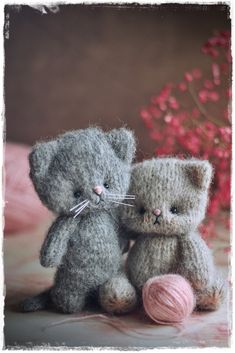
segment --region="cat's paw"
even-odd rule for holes
[[[100,288],[99,297],[100,303],[103,308],[106,312],[118,314],[122,314],[127,313],[133,310],[137,303],[137,295],[134,287],[130,283],[127,279],[120,276],[121,277],[116,277],[112,279],[107,282]]]
[[[51,299],[54,306],[57,310],[61,312],[66,314],[70,314],[77,313],[81,311],[85,305],[85,300],[86,298],[84,293],[80,293],[77,291],[73,291],[69,290],[66,286],[62,286],[61,282],[61,286],[55,287],[52,289],[51,294]]]
[[[199,291],[196,292],[196,308],[197,310],[210,311],[214,311],[218,309],[224,298],[225,294],[225,289],[222,282],[221,282],[203,290]]]

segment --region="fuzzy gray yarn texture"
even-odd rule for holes
[[[206,310],[214,310],[218,308],[224,296],[223,282],[217,275],[211,251],[207,246],[197,229],[205,216],[208,199],[208,191],[212,178],[213,170],[210,162],[194,159],[182,160],[175,158],[154,158],[133,165],[129,193],[136,195],[133,208],[123,208],[121,217],[123,225],[122,237],[136,240],[128,255],[126,266],[127,276],[123,276],[123,287],[121,285],[121,279],[119,279],[119,285],[123,292],[112,289],[112,278],[106,285],[106,290],[103,294],[103,306],[114,312],[120,311],[120,302],[125,302],[125,298],[134,298],[130,302],[129,312],[137,302],[133,292],[134,286],[141,302],[141,291],[147,280],[155,276],[172,273],[179,274],[190,282],[195,294],[197,309]],[[128,312],[128,306],[124,309]],[[118,298],[115,303],[114,297]],[[127,289],[125,294],[123,288]],[[129,287],[127,282],[129,277]]]
[[[129,187],[131,163],[135,153],[135,139],[133,133],[125,128],[115,129],[106,133],[98,128],[90,128],[68,132],[53,140],[36,144],[33,148],[29,158],[30,164],[30,175],[36,190],[42,202],[58,216],[50,228],[41,249],[40,260],[42,267],[57,267],[53,288],[33,298],[26,299],[22,305],[23,311],[32,311],[46,308],[49,302],[58,310],[65,313],[79,312],[83,308],[90,293],[94,291],[102,291],[102,287],[108,279],[115,277],[121,270],[121,249],[125,244],[125,240],[121,243],[118,236],[118,228],[119,202],[123,201]],[[112,194],[119,195],[113,199]],[[76,210],[80,213],[75,217]],[[75,211],[71,210],[75,207]]]

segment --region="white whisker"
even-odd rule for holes
[[[82,205],[76,210],[73,212],[76,213],[82,208],[86,205],[84,204],[88,204],[89,202],[87,199],[86,202]]]
[[[83,209],[88,203],[85,204],[79,207],[80,208],[74,211],[75,214],[79,212],[80,210],[84,210]]]
[[[107,196],[108,199],[121,199],[119,200],[126,199],[135,200],[135,197],[126,196],[128,197],[120,196]]]
[[[73,218],[75,218],[88,206],[89,202],[88,200],[87,203],[81,206]]]
[[[132,201],[133,200],[134,202],[135,199],[126,198],[112,197],[107,197],[107,200],[112,201],[112,200],[117,201],[121,201],[119,202],[124,201],[130,201],[128,200]]]
[[[86,203],[89,202],[87,199],[85,200],[78,205],[75,209],[74,212],[77,212],[80,208],[82,206]]]
[[[116,203],[122,205],[131,206],[129,207],[134,207],[134,205],[124,203],[112,200],[110,200],[111,202]]]
[[[87,199],[83,201],[71,208],[70,211],[72,211],[79,207],[83,204],[88,201]]]
[[[108,193],[108,195],[116,196],[127,197],[125,196],[135,197],[135,195],[131,194],[120,194]]]

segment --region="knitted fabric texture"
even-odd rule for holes
[[[69,132],[52,141],[37,144],[33,149],[29,158],[31,170],[30,175],[36,190],[43,203],[58,216],[49,230],[41,249],[40,256],[40,261],[43,267],[57,267],[54,284],[48,293],[49,299],[58,310],[68,313],[77,312],[81,310],[85,304],[86,299],[92,291],[95,291],[120,270],[121,254],[117,223],[119,202],[123,200],[129,186],[130,176],[130,167],[135,151],[135,141],[133,133],[123,128],[116,129],[106,133],[97,128],[88,128],[88,129]],[[46,306],[45,293],[36,297],[28,299],[21,305],[24,311],[38,310]],[[111,194],[120,195],[114,203]]]
[[[129,193],[136,195],[134,207],[130,208],[123,207],[122,220],[124,226],[122,237],[135,239],[135,242],[129,253],[127,261],[127,273],[131,283],[140,295],[143,287],[147,280],[155,276],[172,273],[180,274],[190,282],[196,294],[198,308],[206,310],[213,310],[217,308],[223,296],[222,282],[216,277],[216,272],[211,252],[200,235],[197,229],[205,214],[208,197],[208,190],[212,176],[212,168],[209,162],[195,159],[181,160],[174,158],[149,159],[133,166]],[[108,301],[109,294],[105,293]]]

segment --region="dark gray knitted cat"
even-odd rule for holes
[[[171,273],[177,273],[189,280],[195,292],[197,307],[203,310],[215,310],[219,305],[223,296],[223,285],[216,272],[211,252],[200,235],[197,229],[204,217],[208,198],[208,190],[212,176],[212,168],[209,162],[194,159],[188,160],[181,160],[174,158],[159,158],[145,161],[133,166],[129,192],[136,195],[134,208],[123,208],[122,217],[124,227],[123,236],[136,239],[134,246],[130,250],[127,261],[127,271],[130,281],[140,294],[145,281],[154,276]],[[125,291],[122,290],[122,298],[115,288],[111,280],[105,284],[102,293],[102,306],[108,310],[114,312],[120,310],[121,303],[133,290],[131,285],[127,286],[125,276],[123,280]],[[118,285],[121,289],[121,279]],[[115,301],[115,297],[120,299]]]
[[[116,129],[106,133],[96,127],[87,129],[68,132],[52,141],[36,144],[29,158],[31,170],[30,175],[36,190],[43,203],[59,216],[50,228],[40,252],[40,261],[43,267],[57,267],[54,284],[51,289],[33,298],[26,299],[22,305],[23,311],[34,311],[47,307],[50,303],[62,312],[69,313],[80,311],[83,307],[86,299],[92,290],[96,290],[120,270],[121,252],[118,236],[118,229],[116,219],[118,212],[118,207],[121,202],[128,203],[126,193],[129,187],[130,175],[130,167],[135,151],[135,141],[133,133],[124,128]]]

